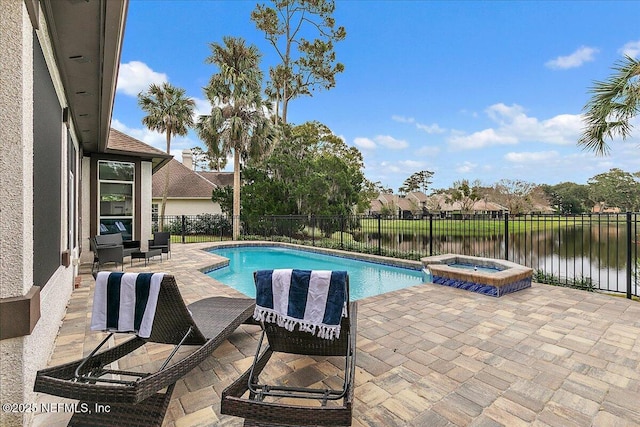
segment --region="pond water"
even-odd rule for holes
[[[619,227],[568,226],[560,229],[510,234],[508,244],[508,260],[563,278],[590,278],[603,290],[625,292],[627,276],[626,271],[627,243],[626,231]],[[495,234],[490,236],[470,237],[434,235],[433,242],[433,253],[437,254],[450,253],[504,259],[506,252],[504,234]],[[379,235],[363,233],[355,236],[356,240],[366,242],[367,246],[379,246],[406,252],[416,252],[427,255],[431,254],[427,235],[392,233]],[[640,256],[640,243],[634,241],[633,257]]]

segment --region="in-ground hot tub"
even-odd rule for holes
[[[452,254],[437,255],[420,259],[424,267],[423,273],[430,276],[433,283],[462,289],[497,297],[527,288],[531,286],[533,269],[509,261],[486,258]]]

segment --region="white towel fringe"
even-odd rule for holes
[[[289,331],[293,331],[297,325],[299,330],[313,334],[320,338],[329,340],[338,339],[340,336],[340,325],[327,325],[323,324],[317,325],[312,324],[301,319],[292,318],[278,313],[271,309],[256,306],[254,312],[253,318],[260,322],[275,323],[279,326],[284,328]],[[346,303],[343,310],[343,317],[347,317]]]

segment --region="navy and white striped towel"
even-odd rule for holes
[[[165,273],[140,273],[98,272],[96,280],[91,325],[91,330],[98,331],[123,332],[134,332],[142,338],[150,338],[157,304],[160,286]]]
[[[321,338],[328,339],[339,338],[341,318],[347,316],[347,308],[348,298],[346,286],[347,271],[304,270],[290,269],[277,269],[256,271],[256,306],[253,319],[277,324],[292,332],[297,325],[301,331],[309,332]]]

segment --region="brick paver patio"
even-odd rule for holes
[[[640,426],[640,304],[623,298],[537,284],[528,289],[498,299],[442,286],[425,284],[361,300],[358,309],[357,366],[353,426],[372,426]],[[219,414],[221,391],[250,365],[260,331],[254,326],[243,326],[204,362],[178,382],[163,425],[170,427],[241,425],[243,420]],[[220,258],[200,250],[215,244],[172,245],[172,258],[158,262],[125,264],[125,271],[163,271],[175,275],[187,304],[210,295],[241,296],[238,292],[202,274],[200,270],[216,263]],[[82,286],[74,292],[58,336],[50,363],[54,365],[77,359],[94,346],[101,334],[88,332],[93,282],[91,275],[82,275]],[[335,380],[336,368],[330,360],[285,356],[268,375],[276,377],[288,374],[292,383],[305,384]],[[71,415],[64,413],[37,414],[31,426],[64,426]],[[152,349],[136,357],[132,364],[148,364],[164,356]],[[39,394],[40,401],[56,403],[63,399]]]

